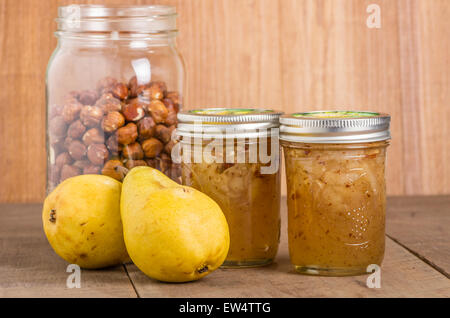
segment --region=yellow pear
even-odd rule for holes
[[[44,230],[50,244],[56,253],[69,263],[76,264],[83,268],[93,269],[116,265],[129,260],[124,242],[120,210],[121,183],[114,179],[103,175],[82,175],[67,179],[56,187],[45,199],[42,216]]]
[[[135,265],[148,276],[161,281],[172,282],[183,282],[196,280],[207,275],[219,267],[226,258],[229,247],[229,232],[227,223],[224,215],[217,203],[206,195],[192,188],[180,185],[172,181],[162,173],[149,167],[136,167],[131,170],[124,179],[121,201],[121,211],[123,223],[125,243],[129,254]]]
[[[121,213],[126,210],[128,211],[140,209],[147,203],[148,195],[151,193],[164,188],[180,187],[180,185],[166,176],[159,170],[141,166],[143,167],[136,167],[128,172],[126,176],[127,186],[122,186],[121,205]]]

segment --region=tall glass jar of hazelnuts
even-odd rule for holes
[[[104,174],[121,181],[128,170],[136,166],[150,166],[160,170],[173,179],[178,180],[180,173],[179,166],[171,161],[171,150],[176,142],[172,136],[177,124],[177,114],[182,106],[185,73],[182,59],[176,47],[175,40],[177,33],[175,8],[168,6],[131,6],[109,7],[90,5],[59,7],[57,22],[58,28],[56,33],[58,44],[49,62],[47,72],[47,150],[48,160],[47,191],[49,192],[61,182],[70,177],[82,174]]]

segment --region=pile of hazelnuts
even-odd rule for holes
[[[54,105],[49,108],[48,121],[48,128],[50,152],[49,182],[50,189],[67,178],[82,174],[103,174],[122,181],[127,171],[135,166],[149,166],[160,170],[174,180],[178,182],[181,174],[179,165],[171,162],[171,151],[176,142],[172,136],[177,124],[177,114],[181,106],[179,93],[168,91],[165,83],[160,81],[151,82],[146,84],[139,84],[135,76],[126,84],[112,77],[106,77],[98,82],[96,89],[70,92],[62,105]]]

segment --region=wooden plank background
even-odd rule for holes
[[[0,0],[0,172],[0,202],[40,202],[44,196],[46,163],[45,149],[45,70],[47,62],[57,42],[53,35],[58,6],[72,3],[141,4],[158,3],[176,5],[179,13],[179,48],[185,59],[188,75],[188,94],[185,101],[188,108],[211,106],[250,106],[280,108],[287,112],[337,108],[371,109],[390,113],[392,117],[392,145],[389,150],[387,175],[389,195],[438,194],[450,193],[450,122],[450,35],[450,0],[218,0],[116,1]],[[367,5],[375,3],[381,7],[381,29],[370,29],[366,27]]]

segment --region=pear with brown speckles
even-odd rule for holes
[[[129,172],[123,182],[121,201],[121,210],[125,242],[129,254],[135,265],[149,277],[166,282],[184,282],[197,280],[209,274],[218,268],[224,261],[227,255],[230,241],[228,225],[224,215],[218,204],[209,197],[201,192],[192,188],[179,185],[157,170],[149,167],[136,167]]]
[[[71,264],[77,264],[83,268],[93,269],[116,265],[129,260],[124,241],[120,210],[121,183],[114,179],[103,175],[82,175],[67,179],[56,187],[54,191],[45,199],[42,216],[44,230],[50,244],[58,255]]]

